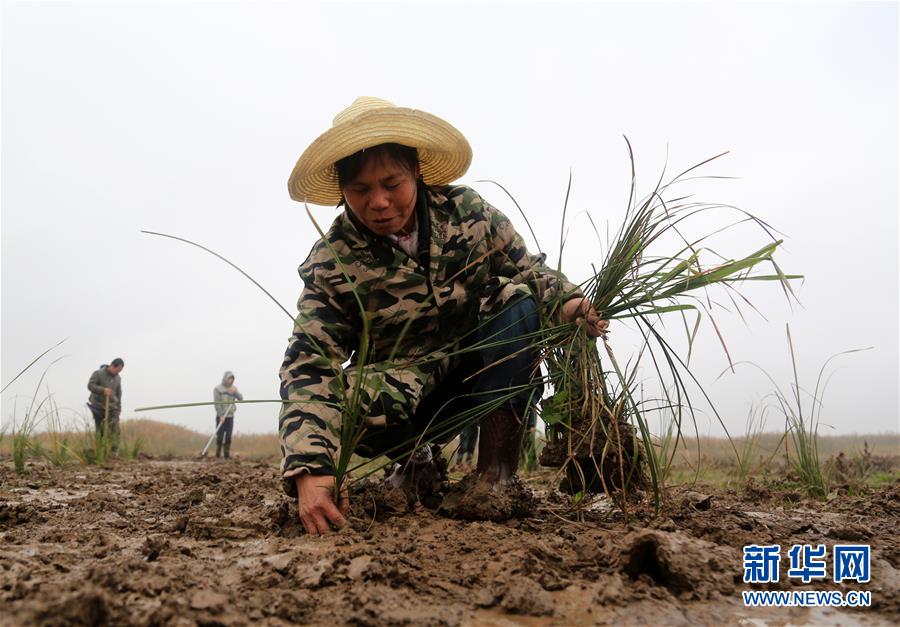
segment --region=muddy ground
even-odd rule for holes
[[[304,536],[269,464],[233,461],[226,462],[118,462],[106,468],[33,466],[29,475],[16,477],[9,462],[0,462],[0,625],[283,625],[296,623],[322,625],[573,625],[606,624],[668,625],[897,624],[900,620],[900,485],[876,490],[864,497],[841,496],[825,504],[759,487],[741,493],[674,488],[666,513],[654,518],[647,503],[633,506],[628,519],[600,504],[575,523],[562,497],[555,496],[547,479],[530,479],[538,494],[538,512],[533,518],[505,523],[470,523],[441,518],[424,509],[380,520],[354,517],[351,528],[326,538]],[[835,542],[868,543],[873,547],[871,583],[837,589],[870,589],[874,606],[867,609],[745,609],[741,603],[742,545],[753,543],[822,543],[832,546]],[[785,555],[778,589],[791,589]],[[805,585],[808,589],[836,589],[835,583]]]

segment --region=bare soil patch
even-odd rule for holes
[[[0,625],[288,625],[494,625],[897,624],[900,620],[900,484],[862,496],[840,497],[827,503],[771,493],[762,487],[741,492],[672,489],[664,515],[653,516],[648,503],[633,503],[628,519],[602,504],[585,513],[582,522],[567,521],[566,501],[546,475],[528,478],[538,497],[533,516],[503,523],[463,521],[442,517],[425,508],[373,513],[358,503],[351,528],[324,538],[304,536],[291,502],[281,494],[275,466],[265,463],[140,461],[99,468],[34,466],[29,476],[17,477],[8,462],[0,465]],[[742,548],[745,544],[833,543],[842,541],[872,544],[872,582],[849,588],[823,581],[803,587],[811,589],[866,589],[872,591],[873,607],[864,609],[746,609],[741,602]],[[792,589],[784,557],[781,581],[772,589]]]

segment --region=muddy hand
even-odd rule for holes
[[[346,516],[349,512],[349,502],[346,490],[342,491],[340,509],[336,507],[333,498],[334,484],[335,478],[331,476],[317,476],[304,473],[295,478],[298,495],[298,514],[307,532],[311,535],[328,534],[331,530],[332,526],[338,529],[342,528],[346,523]]]

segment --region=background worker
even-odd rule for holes
[[[225,371],[221,383],[214,388],[214,398],[216,413],[216,458],[221,457],[223,450],[223,439],[224,441],[224,458],[229,459],[236,406],[234,402],[243,400],[243,396],[234,385],[235,375],[230,371]],[[220,429],[219,426],[224,420],[224,424]]]
[[[96,430],[102,437],[110,437],[111,450],[114,454],[118,452],[119,434],[119,419],[121,411],[121,403],[122,391],[120,373],[124,367],[124,361],[120,358],[116,358],[108,365],[102,366],[91,375],[87,387],[91,393],[89,399],[88,404],[93,416]]]

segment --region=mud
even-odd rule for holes
[[[307,537],[294,514],[294,506],[281,494],[275,466],[233,461],[223,463],[142,461],[101,468],[33,466],[28,476],[16,477],[9,462],[0,462],[0,624],[5,625],[476,625],[674,625],[897,624],[900,619],[900,484],[859,497],[842,496],[825,503],[796,496],[789,500],[758,485],[745,492],[672,489],[663,515],[654,516],[649,501],[629,505],[628,518],[601,500],[573,514],[570,499],[555,492],[549,474],[526,479],[537,497],[531,516],[503,522],[469,522],[444,517],[404,497],[394,512],[368,513],[358,499],[349,528],[327,537]],[[849,587],[821,581],[803,586],[786,576],[787,559],[782,559],[782,580],[771,589],[866,589],[873,593],[871,609],[746,609],[741,602],[741,548],[746,544],[824,543],[831,547],[838,540],[872,544],[871,583]]]
[[[350,487],[351,502],[355,504],[357,512],[382,521],[385,517],[413,511],[418,504],[433,510],[439,507],[449,489],[448,463],[441,454],[440,446],[432,445],[427,455],[428,461],[423,463],[397,463],[392,467],[385,470],[383,476],[371,476],[352,483]]]
[[[440,515],[463,520],[503,522],[513,518],[525,518],[534,512],[535,502],[532,492],[515,476],[501,483],[495,484],[479,480],[478,474],[472,471],[450,489],[437,510]]]
[[[554,469],[563,468],[563,475],[558,487],[561,492],[574,495],[583,492],[601,494],[626,487],[626,492],[645,487],[648,483],[643,453],[632,426],[626,422],[610,420],[614,428],[610,427],[607,433],[587,418],[582,418],[572,427],[571,438],[560,432],[543,447],[539,459],[541,466]]]

